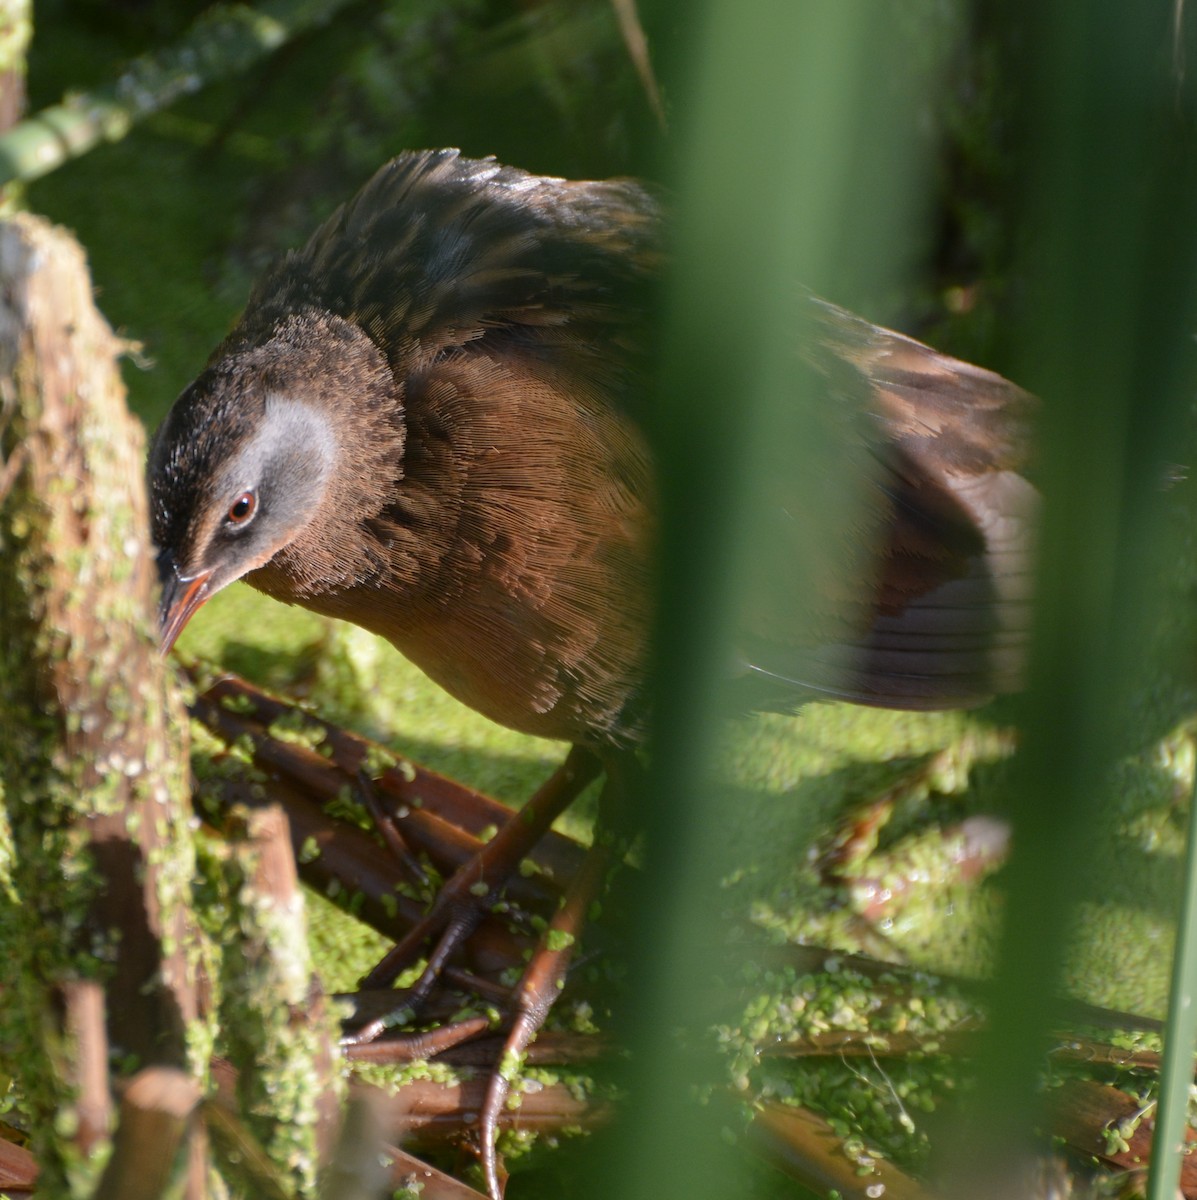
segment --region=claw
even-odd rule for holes
[[[451,957],[494,904],[506,882],[555,819],[600,772],[600,762],[591,752],[574,746],[562,764],[528,802],[475,857],[463,865],[442,888],[428,915],[406,934],[361,981],[362,988],[388,986],[433,938],[438,938],[423,973],[409,991],[401,1008],[370,1023],[354,1035],[354,1042],[367,1041],[400,1022],[426,1000]]]
[[[490,1200],[502,1200],[505,1172],[502,1180],[496,1146],[499,1115],[509,1092],[511,1079],[518,1071],[528,1047],[542,1026],[559,993],[590,905],[597,895],[613,858],[613,845],[606,837],[598,837],[589,851],[581,869],[570,884],[561,906],[550,922],[520,982],[514,998],[515,1018],[500,1055],[498,1065],[491,1075],[479,1122],[482,1165]]]

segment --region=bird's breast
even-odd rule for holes
[[[624,718],[642,686],[652,602],[653,496],[647,449],[639,429],[608,400],[512,365],[464,358],[408,385],[409,450],[398,502],[372,526],[385,567],[375,578],[304,602],[381,634],[455,697],[501,724],[532,734],[598,746],[635,737]]]

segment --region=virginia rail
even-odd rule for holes
[[[394,963],[440,937],[416,994],[420,996],[539,832],[603,766],[611,784],[645,735],[645,648],[652,614],[653,464],[644,429],[654,285],[663,268],[659,203],[635,181],[569,182],[440,151],[400,155],[257,284],[239,321],[165,419],[150,451],[152,518],[162,580],[163,645],[167,648],[206,598],[240,577],[271,596],[353,622],[385,637],[456,697],[502,724],[574,745],[564,767],[531,801],[532,818],[514,822],[444,888],[428,920],[397,947]],[[793,640],[775,613],[745,635],[737,685],[746,707],[791,707],[816,694],[895,708],[934,709],[973,705],[1016,684],[1028,613],[1028,542],[1037,493],[1021,475],[1031,398],[1001,378],[811,299],[811,340],[805,351],[875,466],[857,538],[868,546],[821,642]],[[514,1047],[522,1050],[547,1010],[567,955],[545,951],[517,995]],[[575,917],[602,873],[596,865],[571,895]],[[490,1189],[499,1192],[487,1126],[484,1142]],[[505,1086],[497,1081],[487,1122],[492,1124]]]

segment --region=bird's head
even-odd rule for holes
[[[402,449],[402,406],[384,357],[358,328],[336,317],[312,313],[289,318],[262,343],[216,356],[206,370],[182,393],[155,435],[148,466],[152,527],[162,591],[160,613],[163,651],[168,650],[196,610],[221,588],[277,559],[300,561],[308,569],[334,573],[352,569],[337,546],[353,544],[352,527],[378,507],[368,480],[382,485],[387,472],[397,471]]]

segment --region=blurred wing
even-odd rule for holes
[[[742,644],[741,700],[758,707],[786,707],[814,694],[892,708],[929,710],[973,706],[1020,686],[1030,629],[1032,540],[1039,494],[1021,473],[1027,462],[1033,398],[998,375],[938,353],[912,339],[872,325],[822,301],[813,301],[813,345],[807,356],[841,410],[846,407],[872,467],[860,509],[864,549],[856,563],[840,564],[838,588],[821,599],[833,619],[806,621],[808,636],[798,643],[778,636],[779,622],[751,624]]]

